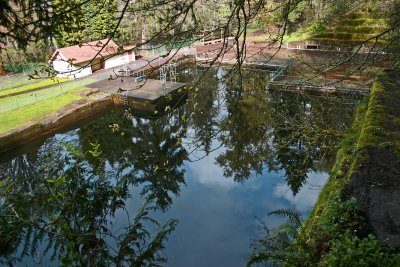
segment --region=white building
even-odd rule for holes
[[[128,47],[124,49],[119,49],[117,45],[112,40],[104,39],[105,40],[94,41],[82,44],[57,49],[53,54],[50,60],[52,63],[54,69],[59,77],[66,77],[77,78],[89,75],[95,71],[101,69],[106,69],[129,63],[130,62],[135,61],[135,55],[133,51],[133,47]]]

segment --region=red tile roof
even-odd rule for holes
[[[132,50],[137,46],[133,45],[124,45],[123,48],[124,51]]]
[[[118,53],[118,47],[113,40],[106,39],[95,41],[81,44],[83,45],[77,45],[66,47],[60,48],[55,51],[51,58],[52,61],[57,55],[59,53],[68,60],[72,60],[72,64],[77,64],[89,61],[95,58],[105,57],[113,55]],[[105,46],[107,42],[109,43]]]

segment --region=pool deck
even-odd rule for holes
[[[128,98],[132,98],[136,100],[141,100],[145,101],[156,102],[160,98],[169,94],[185,86],[185,83],[173,82],[168,81],[164,84],[159,80],[152,79],[148,79],[144,82],[136,82],[134,78],[130,77],[121,77],[114,80],[103,80],[89,85],[86,87],[99,89],[101,91],[122,96],[126,94]]]

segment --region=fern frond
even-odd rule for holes
[[[284,209],[279,209],[268,213],[268,216],[274,215],[278,215],[287,217],[289,221],[293,222],[296,226],[296,227],[300,227],[303,221],[302,217],[300,212],[296,210],[288,208]]]

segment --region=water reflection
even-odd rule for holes
[[[207,248],[207,243],[219,248],[222,254],[227,253],[224,248],[239,253],[243,263],[246,256],[242,246],[235,246],[241,240],[248,244],[249,222],[255,214],[287,205],[299,205],[300,210],[307,212],[318,194],[309,199],[309,188],[304,187],[307,181],[321,186],[325,180],[339,140],[351,119],[356,101],[337,98],[272,93],[265,90],[265,73],[242,72],[243,88],[237,88],[237,74],[220,69],[214,70],[189,69],[180,74],[179,80],[193,85],[201,74],[205,76],[188,95],[188,103],[173,110],[164,116],[152,119],[136,117],[134,111],[113,110],[69,133],[63,135],[72,145],[63,146],[59,136],[48,138],[42,146],[28,149],[26,153],[0,163],[1,173],[0,253],[4,264],[14,263],[26,256],[32,260],[39,254],[46,260],[78,265],[98,265],[103,266],[124,264],[161,263],[164,259],[160,253],[164,241],[175,228],[176,220],[163,220],[163,224],[152,218],[150,209],[175,218],[187,218],[177,230],[177,236],[192,237],[191,229],[202,229],[197,237],[171,242],[175,257],[171,264],[186,266],[194,257],[204,264],[213,264],[204,260],[193,243],[195,239]],[[127,224],[115,230],[115,221],[123,221],[119,214],[124,214]],[[227,237],[224,227],[232,232],[236,229],[242,231],[231,239]],[[138,195],[146,205],[142,208],[131,200]],[[194,246],[193,251],[184,255],[177,251]],[[218,237],[221,242],[230,243],[221,248],[212,237]],[[214,250],[207,252],[221,265]],[[240,261],[229,253],[233,265]],[[213,216],[207,215],[207,210],[214,210]],[[279,204],[274,198],[281,198]]]
[[[150,120],[133,117],[129,112],[122,113],[117,111],[105,117],[81,127],[78,133],[84,151],[90,151],[92,142],[98,143],[105,157],[111,165],[123,167],[127,174],[124,179],[129,185],[144,185],[141,194],[147,198],[154,199],[158,208],[165,210],[172,202],[171,194],[175,196],[179,194],[181,184],[184,184],[184,171],[181,167],[188,154],[186,150],[182,145],[182,139],[185,134],[185,129],[177,118],[169,114],[157,120]]]
[[[94,146],[86,154],[72,144],[65,147],[53,142],[48,142],[34,157],[20,156],[8,164],[3,164],[0,188],[1,201],[0,246],[1,263],[12,266],[19,263],[25,256],[30,255],[32,261],[39,265],[56,264],[80,266],[102,266],[119,265],[140,266],[165,262],[161,252],[164,241],[175,228],[177,221],[171,220],[162,224],[149,218],[149,212],[153,207],[149,199],[136,215],[133,215],[128,226],[118,231],[113,230],[114,218],[117,211],[125,209],[125,202],[129,196],[128,186],[123,173],[103,170],[104,161],[98,146]],[[153,233],[144,225],[145,221],[151,221],[153,228],[157,230]],[[92,163],[99,160],[99,164]],[[93,159],[89,163],[88,158]]]
[[[220,80],[217,87],[219,94],[213,97],[206,97],[192,98],[193,103],[199,103],[200,107],[208,106],[208,112],[200,109],[206,121],[198,121],[197,116],[193,117],[193,128],[198,132],[205,131],[197,125],[207,127],[208,133],[201,135],[201,143],[207,143],[208,147],[202,146],[198,150],[202,149],[205,154],[209,153],[210,141],[205,138],[209,136],[218,139],[225,150],[216,157],[216,162],[223,168],[225,177],[232,177],[236,182],[241,182],[250,177],[253,173],[260,174],[266,167],[271,171],[283,173],[288,185],[295,195],[304,184],[309,172],[328,172],[335,153],[337,145],[352,117],[356,99],[347,98],[283,94],[278,92],[270,93],[265,90],[265,74],[243,72],[244,81],[241,98],[232,97],[232,91],[235,91],[236,76],[221,79],[226,73],[217,72],[218,79],[225,82],[222,86]],[[215,108],[228,110],[227,114],[221,118],[216,116],[212,117]],[[224,98],[225,104],[221,105],[220,93],[222,88],[226,88]],[[199,90],[206,93],[208,84]],[[194,139],[198,144],[199,138],[197,134]]]

